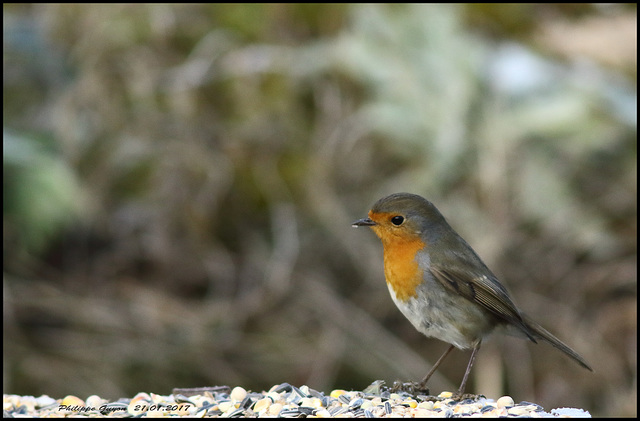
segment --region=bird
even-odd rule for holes
[[[483,340],[499,327],[507,333],[523,336],[536,343],[540,340],[546,341],[589,371],[594,371],[584,358],[520,310],[514,303],[507,290],[468,243],[451,227],[444,217],[432,203],[419,195],[404,192],[389,195],[378,200],[368,213],[368,217],[352,222],[353,227],[370,227],[383,244],[384,271],[386,282],[392,299],[401,312],[419,332],[430,338],[436,338],[450,345],[418,385],[425,390],[428,381],[449,353],[455,348],[472,351],[465,373],[457,393],[459,397],[463,395],[469,375]]]

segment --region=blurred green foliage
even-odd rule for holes
[[[59,234],[60,229],[71,221],[79,209],[82,199],[78,181],[65,161],[56,156],[55,151],[47,151],[43,144],[29,138],[17,137],[10,133],[3,133],[3,205],[5,250],[8,256],[25,258],[25,253],[32,252],[38,254]]]
[[[509,287],[518,305],[585,356],[597,373],[584,373],[551,348],[503,337],[483,347],[473,376],[474,391],[493,397],[506,394],[552,407],[578,405],[597,415],[636,415],[637,140],[635,5],[417,5],[219,4],[211,5],[4,5],[4,363],[6,393],[122,397],[142,390],[168,394],[173,387],[236,384],[257,390],[285,381],[327,391],[333,388],[363,388],[374,380],[418,379],[446,345],[420,337],[393,306],[383,281],[381,247],[371,233],[349,229],[380,196],[399,191],[415,192],[432,200]],[[468,356],[459,351],[433,381],[434,392],[458,384]]]

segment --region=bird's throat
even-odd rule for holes
[[[404,238],[398,238],[383,243],[384,251],[384,268],[386,281],[394,291],[397,299],[404,302],[417,295],[416,289],[423,280],[422,273],[415,255],[425,247],[425,243],[418,238],[409,240]]]

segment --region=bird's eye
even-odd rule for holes
[[[392,217],[391,220],[392,224],[399,226],[404,222],[404,217],[403,217],[399,215]]]

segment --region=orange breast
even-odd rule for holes
[[[426,245],[418,238],[409,239],[403,238],[397,238],[390,241],[383,242],[384,250],[384,265],[386,281],[394,290],[398,300],[405,301],[417,295],[416,288],[423,280],[422,272],[415,258],[417,251],[421,250]]]

